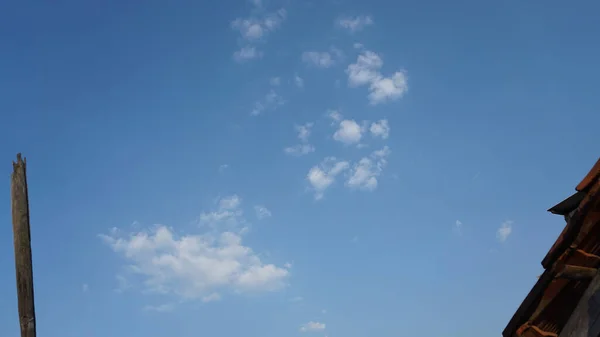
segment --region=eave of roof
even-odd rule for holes
[[[600,158],[591,170],[576,188],[577,193],[550,209],[553,213],[565,215],[576,209],[576,210],[542,262],[545,270],[507,325],[503,332],[503,337],[514,337],[519,329],[523,333],[528,327],[526,323],[538,319],[548,308],[552,309],[553,300],[562,293],[566,294],[567,304],[574,307],[578,301],[585,283],[560,280],[560,283],[556,281],[557,266],[572,263],[588,265],[596,268],[600,266],[597,261],[590,264],[587,260],[582,262],[581,256],[573,256],[574,251],[571,246],[575,243],[581,243],[588,235],[593,227],[600,223],[597,212],[593,214],[594,219],[587,219],[588,214],[594,206],[598,208],[600,204]],[[558,322],[551,319],[543,319],[544,323],[552,330],[560,330],[569,317],[564,317],[565,305],[565,296],[561,296],[560,303],[553,303],[561,308]],[[588,254],[582,250],[577,250],[578,254]],[[549,312],[556,314],[554,309]],[[534,325],[534,330],[540,330]],[[533,335],[540,335],[536,331]]]

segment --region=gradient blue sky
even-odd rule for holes
[[[545,211],[567,196],[598,158],[600,27],[598,1],[231,1],[7,1],[0,2],[0,176],[0,218],[0,336],[19,336],[9,202],[10,161],[21,151],[28,160],[38,335],[48,337],[159,337],[163,336],[288,337],[498,336],[542,270],[539,263],[563,227],[563,219]]]

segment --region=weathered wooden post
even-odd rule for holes
[[[11,198],[14,244],[18,306],[19,317],[20,323],[21,337],[35,337],[36,333],[33,278],[29,215],[28,196],[26,173],[26,160],[22,159],[20,152],[17,156],[17,161],[13,163],[13,173],[11,176]]]

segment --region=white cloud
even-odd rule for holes
[[[322,68],[328,68],[332,66],[335,62],[332,56],[329,52],[322,52],[311,51],[302,53],[302,60],[306,63]]]
[[[267,218],[272,216],[272,214],[269,209],[268,209],[264,206],[258,205],[254,207],[256,214],[256,215],[258,219],[262,219]]]
[[[304,324],[300,327],[300,331],[303,332],[310,332],[323,331],[326,327],[325,323],[315,322],[312,321],[305,324]]]
[[[267,33],[272,32],[278,28],[285,19],[287,15],[286,11],[283,8],[275,12],[266,14],[260,17],[238,18],[231,23],[231,27],[235,30],[239,31],[241,37],[245,40],[253,42],[262,39]]]
[[[272,77],[269,81],[270,85],[275,86],[279,86],[281,83],[281,79],[278,77]]]
[[[339,122],[341,121],[343,117],[341,113],[339,111],[335,110],[328,110],[327,112],[327,116],[334,122],[335,125],[335,122]]]
[[[380,70],[383,65],[382,57],[371,51],[365,51],[358,56],[356,63],[351,64],[347,67],[346,72],[348,76],[348,86],[355,87],[369,84],[369,93],[368,97],[371,104],[375,105],[400,98],[405,94],[408,89],[407,79],[404,71],[395,72],[391,77],[386,77],[381,74]]]
[[[284,287],[289,274],[288,269],[263,262],[252,249],[242,243],[242,234],[230,231],[213,231],[197,234],[179,234],[167,226],[158,225],[151,228],[130,233],[124,233],[115,228],[107,235],[100,235],[103,241],[127,261],[128,276],[141,284],[144,292],[172,295],[185,300],[213,301],[219,299],[219,291],[232,290],[239,293],[250,292],[275,291]],[[230,198],[219,204],[224,208],[236,206],[235,198]]]
[[[404,72],[396,72],[390,77],[379,77],[372,82],[369,89],[370,89],[369,99],[371,104],[375,105],[389,101],[395,100],[402,97],[408,89],[407,79]]]
[[[354,43],[353,46],[356,49],[363,49],[364,45],[361,43]]]
[[[296,75],[294,77],[294,82],[298,88],[303,88],[304,86],[304,81],[300,76]]]
[[[359,160],[352,168],[346,184],[349,188],[370,191],[374,190],[378,185],[377,177],[379,177],[387,163],[387,158],[390,153],[390,149],[386,146],[380,150],[374,151],[369,157],[365,157]]]
[[[508,220],[508,221],[503,222],[500,227],[497,231],[496,234],[497,240],[501,243],[505,242],[512,232],[512,227],[513,221]]]
[[[319,200],[323,198],[325,190],[331,186],[335,181],[336,176],[349,168],[349,162],[337,160],[335,157],[327,157],[318,165],[311,168],[308,173],[306,178],[311,186],[312,189],[315,193],[315,199]]]
[[[234,60],[241,63],[250,60],[254,59],[261,58],[263,54],[254,47],[250,46],[246,46],[244,47],[243,47],[239,50],[235,52],[233,56]]]
[[[353,33],[364,29],[365,27],[374,24],[373,19],[369,16],[356,16],[352,17],[343,17],[337,20],[336,24],[340,27],[345,29]]]
[[[221,173],[228,169],[229,167],[229,165],[227,164],[223,164],[219,166],[219,169],[218,169],[220,173]]]
[[[284,152],[289,155],[298,156],[300,156],[308,154],[314,152],[315,150],[314,146],[313,146],[309,144],[300,144],[293,146],[284,148]]]
[[[387,120],[386,119],[382,119],[381,121],[375,122],[372,123],[369,130],[374,137],[380,137],[383,139],[387,139],[389,136],[390,128]]]
[[[333,139],[348,145],[351,144],[357,143],[361,140],[362,136],[363,129],[356,121],[352,120],[342,120],[339,125],[338,131],[337,129],[333,135]]]
[[[281,96],[271,89],[265,96],[263,100],[256,102],[254,107],[250,114],[253,116],[259,115],[265,111],[274,110],[286,103],[285,101]]]

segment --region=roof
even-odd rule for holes
[[[565,271],[575,269],[581,271],[594,270],[600,267],[600,199],[600,158],[591,170],[576,188],[578,192],[550,209],[552,213],[564,215],[571,214],[564,229],[542,262],[545,270],[511,319],[503,332],[503,337],[546,337],[559,335],[590,282],[592,278],[567,276]]]

